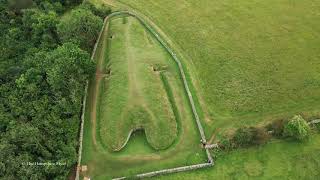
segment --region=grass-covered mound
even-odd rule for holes
[[[101,91],[100,116],[100,135],[103,142],[108,147],[113,150],[119,150],[124,147],[132,131],[139,129],[144,129],[148,141],[153,148],[158,149],[164,149],[170,146],[177,137],[177,123],[163,83],[159,72],[156,66],[161,63],[165,68],[166,60],[166,55],[158,45],[153,43],[144,28],[139,21],[131,17],[111,19],[109,33],[107,69],[111,73],[105,77],[104,87]]]
[[[154,36],[133,17],[124,18],[119,15],[110,19],[105,27],[98,45],[94,58],[97,64],[96,76],[89,82],[85,116],[82,165],[88,165],[88,170],[80,175],[96,179],[109,179],[124,176],[129,176],[146,172],[206,162],[206,154],[200,143],[201,138],[197,127],[178,67],[174,60],[160,44]],[[125,111],[119,111],[124,121],[118,121],[129,126],[126,130],[123,126],[116,127],[120,135],[114,141],[123,143],[128,134],[127,129],[139,123],[144,129],[151,123],[157,123],[157,128],[165,130],[152,132],[142,129],[137,130],[132,134],[127,143],[120,151],[110,151],[111,147],[115,142],[106,142],[106,135],[114,129],[108,127],[110,124],[109,119],[102,119],[110,115],[105,114],[109,105],[106,100],[111,92],[119,102],[113,102],[121,107],[121,102],[127,102],[131,96],[130,107],[125,106]],[[128,76],[129,62],[126,54],[130,48],[135,70],[131,72],[134,76]],[[147,137],[148,133],[161,136],[154,139],[160,142],[153,142]],[[140,87],[134,96],[128,92],[132,86]],[[157,143],[162,146],[169,145],[164,149],[157,149],[152,145]],[[169,122],[172,126],[163,127],[161,122]],[[112,86],[122,88],[118,91],[112,90]],[[119,81],[113,85],[112,77]],[[135,76],[137,84],[130,81]],[[120,76],[116,76],[117,72],[122,72]],[[126,41],[125,46],[124,42],[127,38],[131,41]],[[119,80],[121,76],[125,80]],[[170,133],[175,137],[169,137]],[[117,93],[122,96],[116,97]],[[118,107],[112,110],[117,111]],[[115,117],[120,116],[114,113]]]

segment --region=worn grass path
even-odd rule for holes
[[[97,101],[99,93],[99,87],[101,80],[105,75],[105,73],[103,69],[103,63],[105,56],[104,52],[103,54],[102,52],[100,56],[97,60],[99,60],[96,62],[97,64],[96,72],[95,77],[94,87],[92,97],[92,108],[90,114],[90,118],[92,122],[93,127],[92,128],[92,136],[93,142],[95,146],[97,145],[96,138],[96,127],[97,109]],[[108,27],[108,22],[107,25],[105,28],[102,38],[102,49],[105,49],[106,45],[106,42],[104,36],[106,36]]]

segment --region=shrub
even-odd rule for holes
[[[301,141],[304,140],[308,138],[310,134],[310,128],[306,121],[299,115],[295,115],[292,119],[289,120],[285,126],[283,135],[285,136],[292,137],[296,139]]]
[[[241,127],[243,128],[239,128],[235,133],[234,137],[233,138],[233,142],[237,145],[235,146],[242,147],[248,146],[252,144],[253,144],[254,136],[254,132],[252,127],[248,128],[249,127]]]
[[[281,137],[283,134],[284,129],[284,125],[286,122],[285,120],[281,119],[274,121],[269,125],[268,124],[267,128],[269,131],[273,131],[273,135],[277,137]]]
[[[233,149],[233,145],[229,138],[227,137],[223,137],[219,140],[221,141],[218,143],[220,148],[224,150],[228,151]]]
[[[264,128],[248,127],[242,127],[244,128],[239,128],[236,132],[233,138],[233,142],[234,142],[236,146],[241,147],[245,147],[251,145],[255,145],[264,144],[270,137]]]
[[[315,124],[316,129],[320,132],[320,123],[316,123],[318,124]]]
[[[259,145],[262,144],[266,143],[270,138],[270,136],[267,132],[266,129],[262,128],[252,128],[253,134],[253,144]]]

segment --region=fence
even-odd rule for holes
[[[79,142],[78,160],[76,171],[76,178],[74,179],[78,180],[79,178],[80,165],[81,165],[82,149],[83,134],[84,122],[84,118],[86,102],[87,96],[88,82],[87,80],[85,87],[85,94],[83,98],[82,108],[81,121],[80,129]]]
[[[84,117],[86,105],[86,102],[88,90],[88,80],[86,83],[84,92],[85,94],[83,98],[82,109],[81,120],[80,127],[79,142],[78,159],[76,171],[76,175],[75,180],[79,180],[80,174],[81,159],[82,155],[83,134],[84,122]],[[94,48],[92,52],[91,59],[93,62],[95,56],[98,44],[99,43],[103,32],[106,24],[107,22],[107,18],[105,18],[103,25],[101,29],[97,40],[94,46]]]
[[[141,18],[135,14],[127,11],[119,11],[111,14],[105,18],[104,23],[94,47],[91,57],[92,61],[95,55],[98,44],[100,41],[102,33],[107,24],[109,19],[115,16],[120,15],[127,15],[132,16],[138,19],[143,26],[149,31],[166,50],[172,57],[178,66],[183,82],[185,91],[186,91],[192,110],[194,116],[196,121],[197,127],[199,131],[201,138],[201,142],[205,144],[206,140],[203,128],[201,124],[200,120],[188,83],[181,61],[179,60],[177,56],[156,31]],[[214,162],[209,149],[205,149],[208,160],[208,163],[197,164],[188,166],[178,167],[174,168],[155,171],[135,175],[136,178],[143,178],[166,174],[179,172],[193,170],[213,166]],[[76,175],[76,179],[74,180],[79,180],[80,168],[81,163],[82,145],[83,133],[84,117],[86,96],[83,103],[83,112],[81,118],[81,126],[79,143],[80,143],[79,151],[78,156],[78,163]],[[114,178],[117,180],[126,179],[127,177]],[[85,92],[87,95],[87,84],[86,86]]]
[[[163,175],[167,174],[180,172],[194,170],[202,168],[209,167],[213,165],[212,163],[202,163],[204,164],[199,164],[187,166],[173,168],[169,169],[165,169],[151,172],[139,174],[134,176],[136,178],[149,178],[154,176]],[[113,180],[118,180],[127,179],[127,177],[122,177],[118,178],[114,178]]]

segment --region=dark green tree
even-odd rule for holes
[[[94,15],[92,12],[87,9],[82,8],[78,8],[76,9],[71,11],[70,15],[68,16],[63,17],[61,21],[58,25],[58,33],[63,43],[64,42],[73,42],[79,44],[81,48],[90,52],[98,36],[98,34],[101,29],[103,22],[99,17]]]
[[[33,5],[33,1],[31,0],[8,0],[8,5],[9,9],[16,12],[16,13],[22,11],[20,10],[25,9],[31,7]]]
[[[54,11],[50,11],[46,13],[41,11],[37,9],[26,9],[28,10],[24,10],[23,15],[22,21],[25,29],[28,36],[31,42],[33,42],[34,46],[38,47],[47,48],[52,48],[56,47],[59,42],[59,38],[57,33],[57,29],[56,27],[59,21],[58,21],[56,13]]]
[[[78,44],[68,43],[61,43],[57,34],[57,25],[59,21],[55,6],[63,5],[62,9],[66,10],[71,7],[57,1],[48,1],[34,0],[32,5],[18,7],[14,8],[5,0],[0,0],[0,86],[0,179],[65,179],[72,166],[76,163],[78,140],[78,131],[80,119],[79,115],[81,110],[81,100],[84,95],[84,88],[86,80],[94,73],[95,66],[88,53],[80,48]],[[61,162],[67,164],[63,168],[56,166],[27,166],[27,162]],[[20,2],[13,0],[10,2]]]

